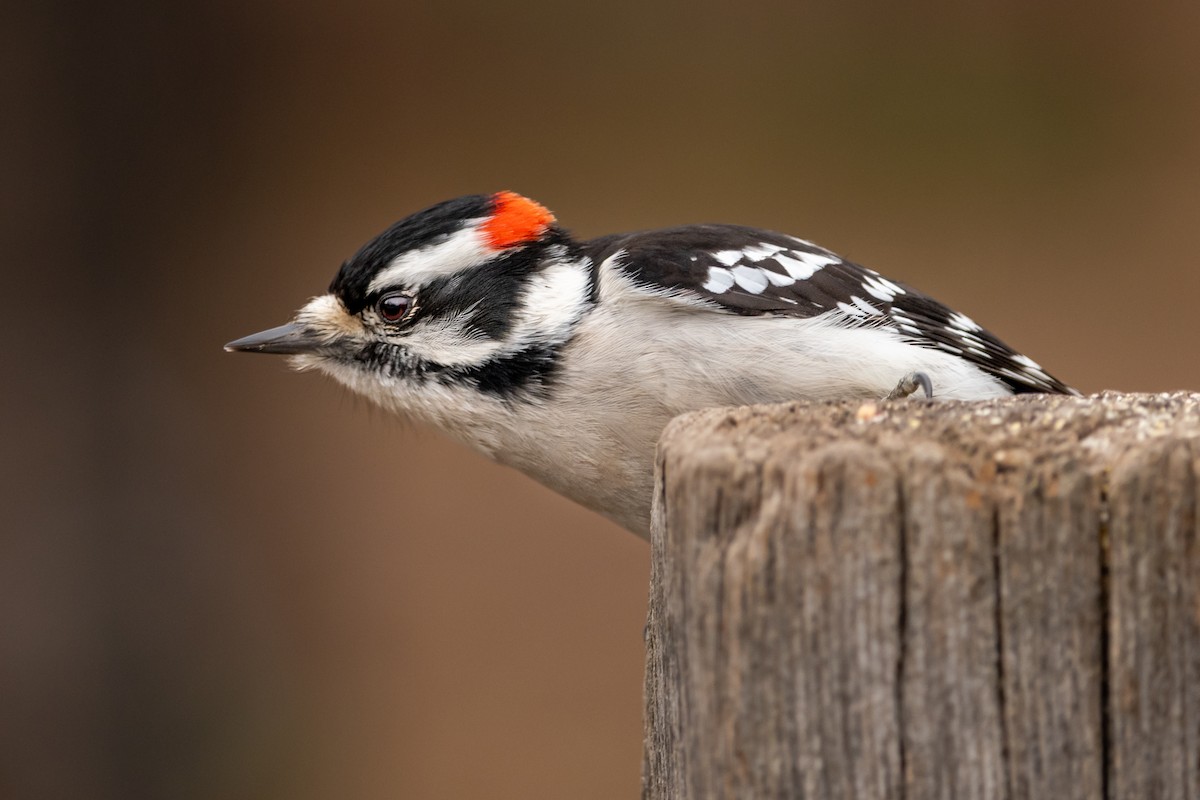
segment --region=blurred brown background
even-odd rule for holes
[[[1190,2],[801,3],[797,2],[416,3],[206,2],[75,4],[51,0],[3,11],[2,150],[5,371],[0,578],[0,798],[618,798],[638,795],[647,545],[522,478],[424,432],[405,429],[317,376],[289,374],[280,360],[223,354],[224,341],[277,323],[327,284],[342,259],[394,219],[449,196],[511,188],[544,201],[579,235],[694,221],[746,222],[802,235],[926,290],[977,318],[1083,391],[1200,389],[1196,352],[1200,290],[1200,5]]]

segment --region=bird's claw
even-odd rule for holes
[[[924,391],[926,399],[931,399],[933,395],[932,381],[925,372],[915,371],[904,376],[890,394],[887,395],[886,400],[895,400],[907,398],[919,388]]]

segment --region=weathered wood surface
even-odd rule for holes
[[[1140,800],[1200,798],[1200,542],[1196,505],[1200,478],[1200,395],[1104,395],[1089,398],[1027,397],[984,403],[806,404],[697,412],[671,423],[660,444],[647,650],[645,796],[649,798],[831,798]]]

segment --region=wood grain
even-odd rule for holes
[[[645,798],[957,798],[1200,798],[1200,536],[1197,532],[1197,482],[1200,471],[1200,395],[1123,395],[1111,393],[1090,398],[1026,397],[986,403],[804,404],[697,412],[671,423],[660,442],[647,651]]]
[[[1197,443],[1193,440],[1167,440],[1127,454],[1113,470],[1110,498],[1111,600],[1109,709],[1112,733],[1112,797],[1117,799],[1152,798],[1175,800],[1200,797],[1200,542],[1197,535]]]

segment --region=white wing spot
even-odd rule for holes
[[[877,274],[876,281],[886,290],[896,295],[905,294],[907,293],[902,287],[891,281]]]
[[[715,294],[720,294],[726,291],[732,287],[735,281],[733,276],[730,270],[722,267],[710,267],[708,271],[708,279],[703,285],[704,289]]]
[[[738,263],[743,257],[743,250],[726,250],[717,252],[712,254],[713,258],[725,266],[731,267]]]
[[[978,331],[982,330],[981,326],[967,316],[957,312],[953,312],[949,317],[950,325],[960,330],[967,331]]]
[[[808,253],[802,252],[792,251],[793,255],[802,261],[809,263],[819,268],[840,262],[840,258],[832,255]]]
[[[866,316],[862,309],[844,302],[837,302],[837,308],[845,314],[860,319]]]
[[[775,260],[790,275],[797,280],[804,280],[810,278],[814,273],[823,267],[840,262],[838,258],[819,254],[815,254],[796,251],[784,251],[775,255]]]
[[[742,266],[738,266],[730,270],[736,283],[745,290],[754,294],[759,294],[765,290],[769,284],[768,280],[761,269]]]
[[[878,316],[883,315],[881,311],[859,296],[852,296],[851,299],[854,305],[861,309],[869,315],[874,316]]]
[[[1031,369],[1040,371],[1043,369],[1042,366],[1027,356],[1018,354],[1018,355],[1013,356],[1013,360],[1023,366]]]
[[[776,255],[775,259],[786,272],[792,277],[797,280],[805,280],[809,278],[816,272],[816,268],[809,264],[802,262],[787,255]]]
[[[766,243],[761,243],[754,246],[745,248],[742,252],[745,258],[755,262],[760,261],[773,255],[785,249],[783,246]]]
[[[923,337],[923,333],[914,323],[911,319],[907,317],[902,309],[892,308],[890,314],[891,318],[898,328],[905,332],[918,337]]]
[[[876,278],[869,277],[862,281],[862,286],[865,291],[877,299],[886,302],[890,302],[894,300],[895,294],[882,285]]]
[[[982,339],[981,339],[972,332],[948,326],[943,326],[946,331],[958,337],[969,346],[977,346],[982,347],[986,346]]]
[[[1039,381],[1048,382],[1051,380],[1049,376],[1039,368],[1025,367],[1024,368],[1028,375]]]
[[[1032,383],[1046,387],[1050,386],[1049,381],[1037,375],[1019,373],[1005,368],[995,370],[1000,374],[1023,383]]]
[[[789,236],[790,239],[807,248],[811,248],[822,253],[831,253],[828,250],[810,241],[794,236]]]
[[[765,268],[759,268],[772,284],[779,286],[789,286],[796,282],[794,278]]]

